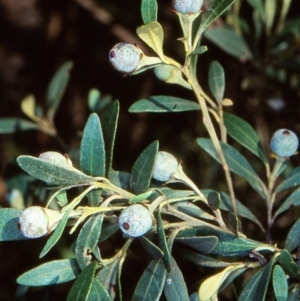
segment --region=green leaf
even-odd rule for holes
[[[76,259],[72,258],[71,259],[53,260],[55,261],[48,262],[26,272],[17,278],[17,283],[21,285],[32,286],[40,286],[57,284],[67,282],[75,279],[80,272],[80,268],[77,263]]]
[[[129,204],[132,204],[139,203],[150,197],[154,191],[153,190],[149,190],[141,194],[135,196],[130,199],[129,200]]]
[[[83,225],[77,238],[75,251],[77,260],[79,265],[82,270],[89,264],[92,258],[91,254],[97,246],[99,238],[101,231],[103,219],[104,218],[103,213],[95,214]]]
[[[111,169],[109,173],[109,180],[115,185],[125,190],[129,190],[130,188],[130,184],[131,174],[126,172],[120,171],[116,171]]]
[[[261,20],[265,20],[265,14],[264,10],[263,1],[261,0],[247,0],[247,1],[253,8],[253,9],[259,13]]]
[[[299,280],[300,278],[299,268],[297,264],[294,262],[293,258],[290,253],[286,250],[283,250],[280,255],[279,260],[281,266],[287,274]]]
[[[49,252],[51,248],[55,245],[61,236],[67,223],[68,219],[68,217],[72,209],[71,207],[70,209],[65,212],[63,217],[60,221],[58,225],[52,234],[49,238],[40,255],[39,258],[41,258]]]
[[[68,295],[67,300],[68,301],[83,301],[88,300],[88,299],[93,283],[94,274],[97,266],[97,263],[98,262],[94,261],[88,265],[77,278],[72,287]]]
[[[221,200],[221,198],[220,194],[216,191],[210,191],[207,196],[207,199],[209,207],[213,210],[215,210],[219,209]]]
[[[145,24],[153,21],[157,21],[157,1],[155,0],[142,0],[141,9],[142,17],[144,25]]]
[[[202,300],[211,300],[216,294],[223,283],[232,272],[236,268],[233,266],[228,266],[223,270],[214,275],[211,276],[203,281],[199,289],[199,299]]]
[[[116,232],[119,230],[119,226],[118,222],[113,223],[111,222],[107,222],[109,223],[104,223],[102,228],[99,240],[99,243],[104,241],[111,236]]]
[[[243,268],[239,268],[231,272],[229,276],[227,277],[221,285],[219,289],[219,293],[220,292],[226,288],[229,285],[237,278],[242,274],[249,268],[245,267],[241,267]]]
[[[208,50],[207,46],[203,45],[201,45],[201,46],[195,49],[191,54],[192,55],[200,55],[207,51]]]
[[[204,255],[203,255],[200,253],[188,250],[184,250],[183,253],[183,259],[186,260],[190,261],[197,265],[205,267],[218,268],[226,267],[231,265],[233,263],[229,262],[225,262],[214,258],[210,256]]]
[[[275,16],[276,15],[277,5],[276,1],[265,1],[265,20],[266,30],[268,34],[271,34],[271,30],[274,22]],[[280,7],[281,9],[281,6]]]
[[[286,189],[300,185],[300,166],[299,166],[294,169],[293,170],[292,172],[288,174],[286,178],[281,184],[276,187],[275,192],[277,193],[285,189]]]
[[[65,190],[61,192],[57,195],[56,194],[57,201],[58,199],[58,204],[62,207],[66,206],[68,203],[67,195]]]
[[[239,143],[245,147],[255,155],[262,160],[263,163],[268,164],[268,160],[260,140],[253,128],[244,120],[232,114],[224,113],[224,122],[227,129],[228,136],[229,135]]]
[[[152,112],[156,113],[175,112],[189,111],[200,110],[200,106],[196,103],[189,100],[184,99],[176,97],[159,95],[161,96],[150,96],[152,97],[142,99],[132,104],[128,111],[131,113]]]
[[[90,301],[100,301],[98,300],[105,301],[110,301],[112,300],[109,295],[108,293],[102,285],[98,280],[94,278],[92,281],[92,286],[87,300]]]
[[[177,241],[189,246],[198,251],[204,254],[208,254],[217,246],[218,242],[218,238],[214,236],[199,237],[195,236],[190,236],[192,237],[177,237],[176,240]]]
[[[215,216],[213,216],[192,203],[191,201],[182,201],[184,202],[180,202],[172,204],[173,207],[177,210],[184,213],[189,215],[193,217],[206,219],[209,220],[214,220],[215,218]]]
[[[64,63],[56,72],[52,78],[49,84],[47,91],[47,106],[48,104],[47,112],[47,116],[49,120],[53,121],[55,114],[60,103],[62,99],[63,95],[65,91],[70,78],[70,71],[73,67],[73,63],[69,61],[69,62]]]
[[[78,170],[74,168],[69,168],[60,166],[38,158],[30,156],[19,156],[17,159],[18,164],[22,169],[32,176],[45,182],[51,185],[66,185],[89,184],[95,181],[92,177],[86,175]]]
[[[171,257],[172,270],[171,273],[167,274],[167,275],[164,286],[164,294],[167,300],[170,301],[190,301],[189,297],[187,287],[181,271],[173,257]]]
[[[160,297],[162,293],[166,276],[166,271],[162,259],[155,259],[157,260],[152,260],[142,275],[138,283],[132,298],[132,300],[137,301],[156,301],[160,300]]]
[[[154,244],[144,236],[140,236],[139,239],[141,243],[148,253],[153,259],[159,259],[163,258],[164,254],[163,251]]]
[[[244,301],[261,300],[261,301],[265,300],[266,295],[268,286],[272,272],[273,267],[277,260],[273,258],[269,263],[258,271],[247,283],[240,295],[238,299],[238,301]]]
[[[147,24],[137,28],[137,33],[140,38],[151,48],[156,52],[160,59],[161,59],[164,63],[165,59],[163,52],[163,44],[164,34],[162,26],[158,22],[154,21],[153,22],[147,23]]]
[[[208,80],[210,90],[216,100],[218,100],[217,101],[219,105],[222,101],[224,97],[225,83],[225,79],[224,70],[220,63],[216,61],[213,61],[210,65],[209,69]]]
[[[300,231],[300,217],[294,224],[290,230],[288,234],[286,239],[284,248],[290,252],[292,252],[300,243],[300,239],[299,235]]]
[[[96,189],[91,191],[87,194],[88,202],[89,206],[93,207],[97,207],[102,201],[102,189]]]
[[[1,208],[0,211],[0,241],[6,241],[23,240],[27,239],[22,233],[19,229],[18,226],[19,217],[21,213],[23,210],[16,209],[10,208]]]
[[[80,169],[86,174],[92,176],[105,176],[105,149],[101,126],[99,118],[96,113],[92,113],[89,118],[85,126],[82,139],[80,149]]]
[[[249,59],[249,60],[253,58],[253,56],[246,42],[242,36],[237,34],[232,28],[228,27],[215,27],[208,29],[204,32],[204,36],[210,41],[215,44],[219,47],[225,52],[233,56],[238,58]]]
[[[136,194],[140,194],[144,192],[148,189],[151,180],[155,162],[156,155],[158,151],[158,147],[159,145],[157,141],[154,141],[142,152],[134,164],[132,170],[131,180],[130,184],[131,188]]]
[[[258,176],[244,156],[243,156],[236,150],[231,146],[227,144],[221,142],[221,146],[229,169],[241,177],[245,178],[252,187],[252,188],[256,190],[259,194],[264,195],[264,188],[263,190],[264,185]],[[220,160],[211,140],[207,138],[199,138],[196,140],[200,147],[201,147],[217,161],[220,163]]]
[[[103,135],[105,143],[106,163],[106,175],[108,175],[111,169],[112,165],[113,157],[113,153],[114,147],[117,128],[117,124],[119,115],[120,107],[119,101],[116,100],[111,104],[105,112],[102,119],[102,125]]]
[[[296,206],[295,207],[300,205],[300,188],[298,188],[282,203],[275,213],[273,219],[277,218],[280,214],[287,210],[292,206]]]
[[[199,32],[200,35],[204,32],[209,25],[221,15],[223,14],[223,12],[236,0],[214,0],[211,5],[209,9],[202,20],[200,25]]]
[[[233,229],[232,230],[236,235],[238,235],[239,225],[239,220],[237,216],[233,212],[229,212],[228,215],[229,229]]]
[[[117,275],[120,259],[117,259],[110,264],[103,267],[98,273],[96,277],[96,278],[102,285],[107,291],[112,299],[114,300],[116,294],[116,290],[115,290]]]
[[[169,248],[167,242],[165,233],[164,228],[163,222],[161,216],[161,207],[159,207],[157,214],[157,232],[158,244],[164,254],[163,259],[164,265],[168,273],[170,273],[172,269],[171,260],[171,256]]]
[[[286,301],[288,296],[288,286],[287,279],[285,273],[282,268],[278,265],[276,265],[273,270],[273,287],[277,301]]]
[[[247,256],[252,250],[256,248],[265,246],[269,247],[270,246],[257,241],[252,240],[245,238],[237,237],[236,235],[219,230],[213,229],[210,227],[204,226],[198,227],[200,228],[187,229],[180,232],[176,239],[179,237],[210,237],[214,236],[218,238],[218,243],[214,249],[209,254],[224,256]]]
[[[22,131],[33,130],[38,130],[39,128],[39,126],[35,123],[23,119],[17,118],[0,118],[0,134],[9,134],[18,132]]]

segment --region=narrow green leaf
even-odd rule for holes
[[[63,95],[65,91],[70,78],[70,72],[73,67],[73,63],[69,61],[69,62],[64,63],[56,72],[52,78],[49,84],[47,91],[47,106],[48,104],[47,112],[47,116],[49,120],[53,121],[55,114],[60,103],[62,99]]]
[[[285,180],[277,186],[275,192],[277,193],[285,189],[286,189],[300,185],[300,166],[294,168],[292,172],[288,174]]]
[[[111,236],[116,232],[119,230],[119,226],[118,222],[113,223],[111,222],[106,222],[108,223],[104,223],[102,228],[99,240],[99,243],[104,241]]]
[[[190,301],[189,297],[187,287],[181,271],[173,257],[171,257],[172,270],[171,273],[167,274],[164,286],[164,292],[165,296],[168,301]]]
[[[163,29],[160,23],[156,21],[151,22],[137,28],[137,33],[140,38],[151,48],[154,50],[162,61],[165,62],[165,57],[163,51],[163,46],[164,34]]]
[[[157,21],[157,1],[155,0],[142,0],[141,9],[142,17],[144,25],[145,24],[153,21]]]
[[[278,265],[276,265],[273,270],[273,287],[277,301],[286,301],[288,296],[288,286],[287,279],[285,273],[282,268]]]
[[[274,21],[276,13],[277,5],[276,1],[265,1],[265,21],[267,33],[270,34]]]
[[[93,215],[83,226],[77,238],[75,250],[77,260],[79,265],[82,270],[89,264],[92,258],[91,254],[97,246],[99,238],[101,231],[103,219],[104,218],[103,213]]]
[[[99,118],[96,113],[92,113],[89,118],[85,126],[82,139],[80,149],[80,169],[86,174],[92,176],[105,176],[105,149],[101,126]]]
[[[222,101],[224,97],[225,83],[225,79],[224,70],[220,63],[216,61],[213,61],[210,65],[209,69],[208,80],[210,90],[216,100],[218,100],[217,101],[219,105]]]
[[[19,229],[18,226],[19,217],[21,213],[23,210],[16,209],[10,208],[1,208],[0,211],[0,241],[8,241],[19,240],[23,240],[27,239],[22,233]]]
[[[238,301],[240,301],[261,300],[261,301],[265,300],[267,290],[272,272],[273,267],[277,260],[273,258],[267,265],[259,270],[247,283],[243,290],[239,296]]]
[[[176,97],[159,95],[161,96],[150,96],[152,97],[142,99],[132,104],[128,111],[131,113],[152,112],[156,113],[175,112],[189,111],[200,110],[200,105],[195,102],[188,100]]]
[[[30,156],[19,156],[17,159],[18,164],[22,169],[32,176],[45,182],[51,185],[66,185],[89,184],[95,181],[92,177],[86,175],[78,170],[74,168],[69,168],[60,166],[38,158]]]
[[[81,273],[77,278],[72,287],[68,295],[67,300],[68,301],[83,301],[88,300],[88,299],[93,283],[94,274],[97,266],[97,263],[98,262],[94,261],[88,265]]]
[[[164,254],[163,251],[154,244],[144,236],[140,236],[139,239],[141,243],[148,253],[153,259],[159,259],[163,258]]]
[[[290,230],[288,234],[286,239],[284,248],[290,252],[292,252],[300,243],[300,235],[299,237],[300,229],[300,217],[294,224]]]
[[[297,264],[295,263],[293,258],[290,253],[286,250],[283,250],[280,255],[279,260],[281,266],[288,275],[299,280],[300,278],[299,268]]]
[[[233,114],[225,113],[224,116],[224,122],[227,129],[228,136],[229,135],[239,143],[245,147],[259,158],[261,159],[263,163],[268,164],[267,156],[264,150],[260,140],[256,133],[249,123]]]
[[[45,263],[35,268],[30,270],[19,276],[17,280],[18,284],[22,285],[31,286],[40,286],[57,284],[67,282],[72,280],[76,278],[80,273],[80,268],[77,263],[76,259],[72,258],[68,259],[57,260]]]
[[[250,59],[254,58],[246,42],[242,36],[237,34],[232,28],[228,27],[212,27],[214,28],[207,29],[204,33],[205,38],[206,38],[220,48],[225,52],[237,58]]]
[[[244,267],[237,269],[231,272],[230,274],[224,281],[221,285],[219,289],[219,292],[223,291],[228,286],[237,278],[242,274],[248,269],[247,267]]]
[[[216,191],[210,191],[207,196],[207,199],[209,207],[213,210],[215,210],[219,209],[221,201],[221,197],[219,193]]]
[[[94,278],[92,281],[92,286],[87,300],[90,301],[100,301],[98,300],[105,301],[110,301],[112,300],[109,295],[108,293],[102,285],[98,280]]]
[[[202,20],[200,25],[199,32],[200,35],[204,32],[209,25],[221,15],[223,14],[223,12],[236,0],[214,0],[211,5],[209,9]]]
[[[252,6],[254,10],[258,12],[261,19],[262,20],[264,21],[265,19],[265,14],[264,10],[263,1],[261,0],[247,0],[248,3]]]
[[[176,240],[177,241],[189,246],[198,251],[204,254],[208,254],[217,246],[218,242],[218,238],[214,236],[199,237],[195,236],[190,236],[192,237],[177,237]]]
[[[151,190],[149,190],[143,193],[133,197],[130,199],[129,200],[129,204],[139,203],[151,196],[151,194],[155,191]]]
[[[7,134],[16,133],[21,131],[34,130],[38,130],[39,128],[39,126],[35,123],[23,119],[17,118],[0,118],[0,134]]]
[[[234,270],[237,267],[231,266],[230,266],[215,274],[205,279],[201,284],[199,290],[199,299],[202,300],[211,300],[216,295],[224,281],[225,281]]]
[[[164,254],[163,259],[164,265],[168,273],[170,273],[172,268],[171,263],[171,256],[169,248],[167,242],[165,233],[161,216],[161,207],[159,207],[157,214],[157,231],[158,237],[157,235],[158,240],[158,244],[159,246],[162,250]]]
[[[68,203],[67,195],[65,190],[61,192],[57,195],[56,194],[57,201],[58,199],[58,204],[62,207],[66,206]]]
[[[157,260],[152,260],[142,275],[138,283],[132,298],[132,300],[137,301],[159,301],[163,290],[164,284],[166,277],[166,271],[162,259],[155,259]]]
[[[63,217],[60,221],[54,232],[52,233],[42,251],[39,257],[40,258],[41,258],[49,252],[51,248],[55,245],[61,236],[67,223],[68,219],[68,217],[72,209],[71,207],[70,209],[65,212]]]
[[[233,263],[229,262],[225,262],[212,257],[211,256],[203,255],[200,253],[188,250],[184,250],[182,255],[184,260],[187,260],[192,262],[197,265],[205,267],[217,268],[221,268],[229,266]]]
[[[98,273],[96,277],[96,278],[102,285],[109,294],[109,295],[113,301],[114,299],[116,294],[116,290],[115,288],[117,280],[117,275],[120,259],[117,259],[110,264],[103,267]]]
[[[112,169],[111,169],[109,173],[109,180],[115,185],[125,190],[129,190],[130,188],[130,182],[131,174],[126,172],[120,171],[116,171]]]
[[[264,185],[258,176],[244,156],[243,156],[236,150],[231,146],[221,142],[221,146],[229,169],[241,177],[245,178],[252,187],[252,188],[256,190],[259,194],[264,195],[264,188],[263,190]],[[196,140],[200,147],[201,147],[217,161],[220,163],[220,160],[211,140],[207,138],[199,138]]]
[[[98,207],[102,201],[102,189],[96,189],[91,191],[87,194],[88,202],[89,206],[94,207]]]
[[[158,151],[158,147],[159,145],[157,141],[154,141],[142,152],[134,164],[132,170],[131,180],[130,184],[131,188],[136,194],[140,194],[146,191],[149,187],[153,172],[156,155]]]
[[[263,226],[253,213],[238,200],[236,200],[237,207],[239,216],[250,220],[255,223],[260,227],[263,232],[265,231]],[[231,199],[229,195],[223,192],[220,192],[221,198],[220,209],[228,212],[232,212],[233,211]],[[211,190],[209,189],[205,189],[201,190],[206,197]]]
[[[203,45],[199,46],[201,47],[195,49],[191,54],[192,55],[200,55],[207,51],[208,50],[207,46]]]
[[[273,219],[277,218],[280,214],[287,210],[292,206],[296,206],[295,207],[300,205],[300,188],[298,188],[282,203],[275,213]]]
[[[102,119],[102,125],[103,135],[105,143],[106,163],[106,175],[108,176],[109,173],[112,167],[113,155],[116,133],[117,129],[117,125],[119,114],[120,107],[119,103],[120,102],[116,100],[111,104],[105,112]]]
[[[266,245],[260,242],[245,238],[237,237],[236,235],[211,228],[206,226],[202,226],[202,227],[184,230],[180,232],[176,239],[179,237],[213,237],[211,236],[217,237],[218,243],[209,254],[224,256],[247,256],[254,249],[261,247],[265,247],[263,246],[269,247],[269,245]]]
[[[214,220],[215,218],[215,216],[213,216],[192,203],[193,202],[187,201],[183,201],[185,202],[180,202],[172,204],[172,205],[175,209],[179,211],[187,214],[193,217],[206,219],[209,220]]]

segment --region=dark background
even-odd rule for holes
[[[80,139],[78,133],[82,130],[90,112],[87,105],[88,91],[92,88],[98,88],[103,95],[108,94],[120,101],[121,111],[117,135],[113,167],[117,170],[129,171],[141,151],[154,140],[159,140],[161,149],[172,153],[183,162],[184,169],[200,188],[226,189],[223,172],[197,145],[195,141],[197,137],[207,136],[201,121],[201,113],[195,112],[168,114],[128,114],[128,108],[136,100],[152,95],[170,95],[195,100],[193,93],[175,85],[168,85],[158,81],[151,70],[138,75],[123,77],[112,68],[108,60],[108,53],[112,46],[120,41],[135,43],[150,56],[154,54],[138,38],[135,33],[136,28],[142,24],[140,9],[140,1],[134,0],[97,1],[81,0],[68,1],[64,0],[0,0],[0,117],[25,117],[20,108],[20,101],[30,93],[34,94],[38,104],[45,107],[45,91],[52,76],[61,64],[69,60],[75,62],[71,74],[71,79],[55,119],[59,135],[70,148],[79,148]],[[288,128],[300,135],[299,114],[299,85],[292,84],[288,81],[282,82],[266,75],[265,68],[268,61],[275,58],[269,56],[261,57],[261,61],[244,61],[230,56],[208,41],[204,39],[202,43],[208,46],[209,50],[199,58],[198,77],[203,86],[207,91],[207,76],[209,64],[214,60],[218,60],[224,68],[226,77],[226,86],[225,97],[232,99],[235,105],[225,109],[245,119],[257,130],[267,151],[270,137],[277,128]],[[47,238],[37,240],[16,242],[4,242],[0,244],[0,300],[13,300],[16,293],[17,285],[15,280],[20,274],[42,262],[63,256],[60,248],[38,261],[39,254]],[[14,163],[17,156],[23,154],[37,155],[43,151],[52,150],[63,152],[61,145],[52,137],[37,131],[32,131],[0,136],[0,203],[4,208],[9,206],[5,197],[7,192],[5,180],[15,168]],[[182,35],[176,14],[172,10],[171,1],[160,1],[158,19],[162,25],[165,33],[165,54],[183,62],[183,46],[177,39]],[[265,223],[266,214],[263,202],[241,179],[233,177],[238,199],[244,202]],[[69,288],[67,283],[49,291],[46,300],[64,300]],[[292,222],[288,218],[280,219],[275,229],[274,239],[280,243],[286,233],[286,227]],[[269,100],[275,98],[283,99],[284,104],[283,110],[276,111],[269,106]],[[240,15],[251,24],[251,9],[244,0]],[[244,228],[249,236],[255,237],[256,227],[245,220]],[[249,160],[254,160],[253,164],[262,177],[264,170],[247,151],[242,150]],[[267,51],[263,39],[257,43],[262,54]],[[297,18],[297,9],[291,8],[288,18]],[[300,159],[296,156],[291,159],[292,165],[298,165]],[[299,44],[295,44],[297,49],[291,56],[299,56]],[[224,25],[226,19],[219,19],[216,25]],[[248,80],[251,84],[246,90],[242,84]],[[73,240],[66,237],[65,245]],[[251,34],[248,38],[251,47]]]

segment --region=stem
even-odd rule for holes
[[[276,157],[276,159],[275,164],[271,173],[269,177],[268,178],[268,187],[266,195],[267,200],[267,225],[268,223],[267,232],[267,241],[271,243],[271,230],[274,220],[272,216],[272,212],[274,201],[275,201],[276,193],[273,193],[274,188],[276,179],[277,179],[278,173],[281,167],[285,160],[284,158]]]
[[[189,68],[185,73],[186,76],[193,89],[201,108],[203,116],[203,122],[207,130],[215,148],[218,154],[221,164],[223,167],[231,199],[233,211],[236,215],[238,215],[237,211],[237,207],[233,187],[232,181],[229,169],[227,164],[218,138],[214,127],[209,114],[206,103],[204,99],[199,92],[200,86],[196,79],[192,78],[190,75]]]

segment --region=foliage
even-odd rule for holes
[[[211,62],[207,78],[210,91],[206,93],[197,78],[197,58],[208,49],[199,43],[203,35],[232,55],[251,60],[261,59],[247,44],[241,33],[240,23],[232,21],[231,27],[207,28],[232,5],[237,5],[238,0],[214,0],[208,11],[189,14],[176,13],[182,28],[185,59],[182,64],[164,54],[164,29],[158,21],[158,5],[156,0],[142,0],[141,7],[143,25],[137,29],[137,35],[156,53],[157,57],[147,57],[141,50],[140,63],[127,75],[135,75],[153,68],[160,79],[193,91],[198,103],[179,97],[160,95],[146,97],[133,103],[129,109],[131,113],[151,112],[156,113],[195,111],[201,115],[209,137],[200,137],[196,139],[200,155],[206,153],[223,167],[227,192],[210,189],[199,189],[186,174],[180,161],[176,171],[165,184],[152,179],[159,150],[159,141],[152,141],[135,161],[130,173],[113,169],[114,149],[120,108],[118,100],[105,99],[97,89],[91,90],[88,96],[88,105],[92,112],[82,133],[78,162],[65,166],[44,158],[25,155],[17,157],[18,166],[34,178],[44,182],[51,192],[45,207],[55,208],[60,214],[59,220],[53,221],[53,216],[48,216],[50,224],[55,226],[39,255],[42,259],[59,241],[69,225],[74,242],[70,248],[74,257],[53,260],[43,263],[19,276],[17,280],[18,284],[26,286],[38,286],[59,285],[66,282],[74,281],[66,300],[122,300],[149,301],[165,299],[169,301],[216,300],[226,288],[235,286],[238,300],[269,300],[269,296],[278,300],[298,300],[300,278],[298,270],[300,241],[298,235],[300,223],[298,218],[291,227],[282,248],[273,242],[271,233],[279,215],[286,213],[291,206],[299,206],[300,169],[289,166],[289,173],[284,173],[284,180],[278,181],[288,166],[289,158],[269,155],[255,130],[248,122],[237,116],[223,111],[234,102],[225,98],[226,72],[218,61]],[[1,118],[0,123],[0,133],[4,134],[35,129],[56,137],[57,131],[54,118],[68,83],[72,62],[65,62],[51,79],[46,95],[47,107],[44,115],[31,94],[21,102],[21,110],[31,121],[14,118]],[[278,8],[269,1],[252,1],[248,1],[255,11],[254,17],[259,26],[265,26],[266,35],[270,40],[270,52],[277,48],[291,29],[285,19],[289,1],[284,1],[277,25],[274,17]],[[235,197],[233,174],[239,177],[252,188],[266,208],[266,223],[262,223],[254,213]],[[0,208],[0,241],[19,240],[27,239],[18,228],[19,217],[21,210],[13,208]],[[128,276],[125,261],[134,256],[138,259],[147,257],[144,269],[132,289],[132,296],[123,296],[123,279]],[[120,228],[127,230],[134,224],[137,229],[142,228],[145,218],[142,213],[130,213],[125,222],[119,219],[120,213],[137,204],[150,214],[153,222],[145,235],[121,236]],[[187,281],[188,275],[182,265],[182,260],[189,262],[196,270],[210,270],[204,280],[200,274],[192,285]],[[261,237],[248,238],[243,231],[242,222],[247,218],[259,229]],[[113,240],[116,236],[122,239],[112,249],[113,254],[103,255],[102,244]],[[242,287],[235,278],[243,279],[245,272],[249,272],[247,283]],[[237,10],[227,12],[227,18],[239,17]],[[171,183],[181,183],[187,190],[174,188]],[[276,67],[270,66],[265,70],[276,76]],[[274,204],[278,199],[280,204],[273,213]],[[257,172],[257,166],[264,170],[264,175]],[[244,150],[254,156],[245,157]],[[275,26],[277,32],[273,38],[272,31]],[[261,31],[254,34],[260,37]]]

